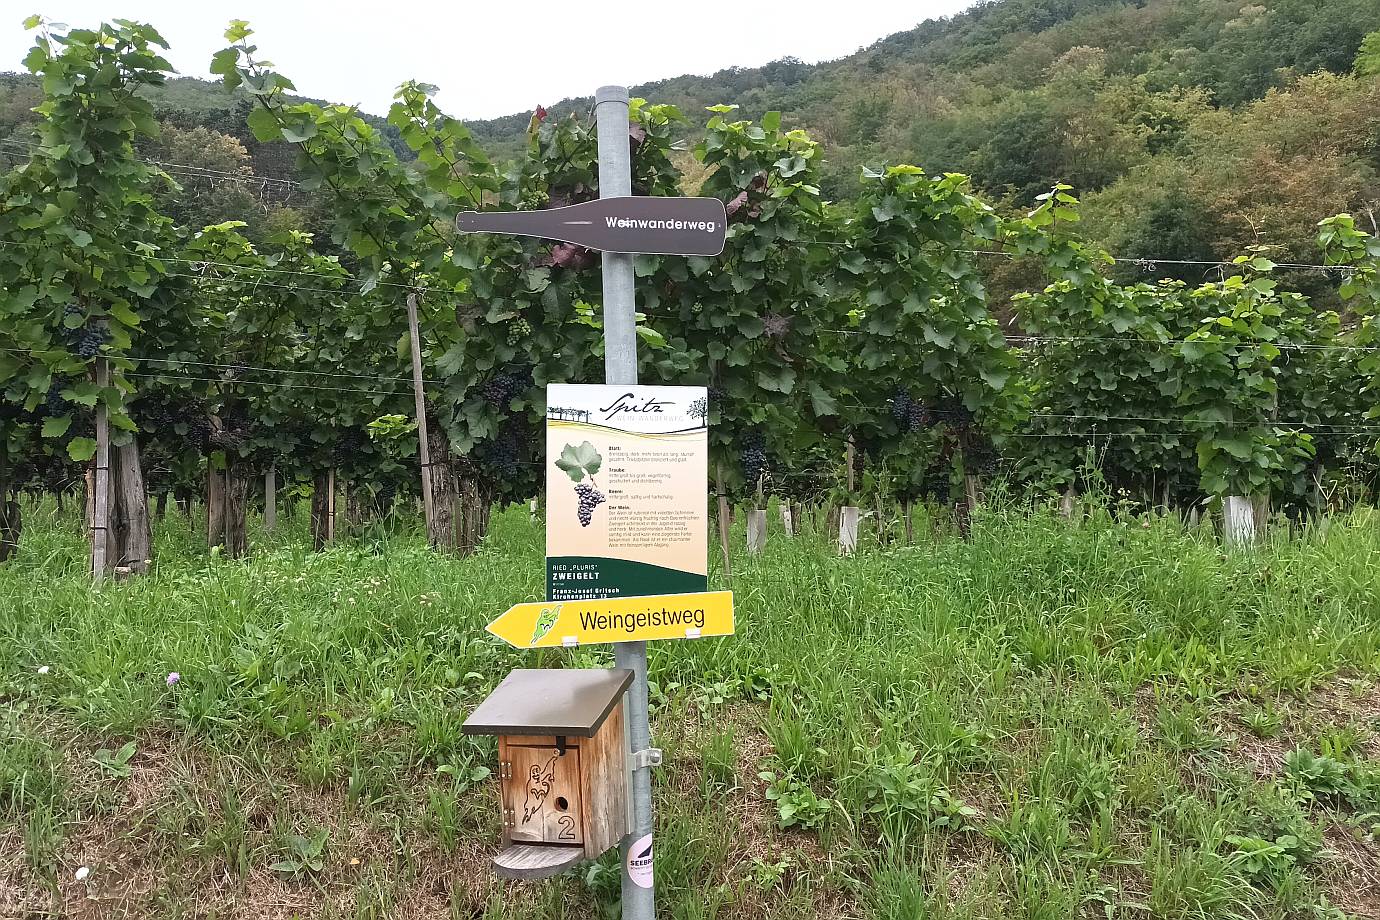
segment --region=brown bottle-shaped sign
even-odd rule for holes
[[[592,249],[609,252],[712,256],[720,254],[724,248],[727,218],[724,203],[713,197],[654,197],[631,196],[604,198],[559,208],[528,211],[461,212],[456,219],[459,232],[479,232],[524,235],[572,243]]]

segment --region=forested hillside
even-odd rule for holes
[[[1313,261],[1316,220],[1342,210],[1368,212],[1380,198],[1380,88],[1374,79],[1352,79],[1365,35],[1380,28],[1380,0],[1002,0],[992,0],[950,19],[927,22],[838,61],[815,66],[787,60],[700,77],[681,77],[636,88],[639,94],[691,110],[722,101],[738,102],[748,117],[776,108],[823,143],[826,156],[825,193],[837,198],[854,193],[862,167],[903,162],[972,175],[978,186],[1024,204],[1059,180],[1087,195],[1089,232],[1119,255],[1135,258],[1221,259],[1255,242],[1277,243],[1292,260]],[[515,141],[527,124],[525,114],[474,126],[479,137]],[[588,106],[582,98],[559,104],[556,111]]]
[[[1366,66],[1365,37],[1380,29],[1380,0],[986,0],[960,16],[926,22],[837,61],[811,66],[792,59],[702,76],[684,76],[635,87],[636,94],[695,113],[708,105],[733,101],[749,118],[780,109],[787,125],[806,128],[824,147],[823,191],[835,200],[856,195],[861,167],[903,162],[972,175],[977,187],[1021,206],[1059,180],[1073,185],[1086,199],[1086,232],[1120,256],[1147,260],[1227,258],[1256,242],[1275,245],[1282,260],[1313,262],[1316,220],[1346,210],[1368,216],[1380,199],[1380,86]],[[197,193],[167,205],[177,216],[236,217],[258,225],[311,222],[310,205],[285,184],[226,181],[213,173],[291,179],[293,159],[278,147],[256,143],[243,121],[249,103],[205,82],[182,78],[156,91],[155,106],[170,128],[151,155],[200,168],[174,173]],[[22,153],[23,125],[39,91],[24,77],[0,77],[0,153]],[[479,141],[502,158],[519,152],[531,114],[526,112],[471,125]],[[588,97],[534,101],[557,114],[588,109]],[[377,121],[401,154],[406,149],[385,122]],[[1380,62],[1380,38],[1368,47]]]

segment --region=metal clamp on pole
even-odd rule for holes
[[[658,748],[648,748],[631,753],[630,758],[632,769],[638,770],[661,766],[663,762],[663,751]]]

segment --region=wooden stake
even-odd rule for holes
[[[129,443],[112,449],[115,457],[113,491],[117,511],[118,525],[112,533],[118,538],[114,541],[115,553],[112,562],[119,568],[134,574],[146,572],[153,553],[151,525],[149,518],[147,495],[137,440],[132,437]]]
[[[977,508],[981,497],[979,477],[975,474],[965,473],[964,477],[965,491],[970,513]]]
[[[22,527],[22,516],[19,502],[10,499],[10,466],[5,434],[0,431],[0,562],[8,561],[18,548]]]
[[[1076,494],[1073,485],[1069,484],[1061,496],[1059,504],[1060,515],[1067,520],[1073,520],[1075,513]]]
[[[94,581],[98,583],[104,579],[109,567],[108,557],[110,514],[110,438],[108,409],[102,392],[97,403],[95,420],[96,448],[93,488],[94,500],[91,530],[92,540],[92,573]],[[106,358],[96,358],[96,386],[103,392],[109,385],[109,366]]]
[[[429,536],[433,531],[435,514],[428,429],[426,416],[421,347],[418,314],[418,295],[411,292],[407,297],[407,310],[411,348],[411,356],[415,411],[418,429],[419,453],[421,467],[424,516]]]
[[[265,532],[272,532],[276,529],[277,506],[277,495],[276,466],[270,466],[265,474],[264,497],[264,512],[263,523]]]
[[[320,552],[327,545],[329,500],[328,496],[329,482],[327,473],[317,469],[313,474],[313,486],[310,515],[313,550]]]
[[[214,456],[208,456],[207,461],[207,535],[208,547],[223,546],[225,541],[225,494],[226,488],[225,471],[216,469]]]
[[[716,482],[718,527],[721,549],[724,575],[726,584],[731,587],[732,579],[732,569],[729,548],[729,506],[725,492],[721,462],[716,464]]]
[[[748,512],[747,523],[747,547],[749,555],[759,555],[765,547],[767,539],[767,512],[763,509],[755,509]]]
[[[856,487],[855,462],[855,450],[856,450],[854,438],[851,434],[848,438],[846,448],[846,478],[850,504],[853,500]]]
[[[1271,497],[1268,491],[1252,497],[1253,515],[1255,527],[1255,537],[1259,539],[1265,536],[1269,523],[1271,510]]]
[[[327,543],[334,543],[336,536],[336,493],[337,489],[336,468],[332,467],[328,470],[327,483],[327,502],[326,539]]]
[[[237,457],[227,457],[227,463],[224,475],[224,541],[225,553],[228,558],[243,558],[247,553],[247,503],[249,487],[249,477],[241,459]]]
[[[854,505],[841,507],[839,517],[839,549],[840,555],[851,555],[855,552],[857,544],[860,509]]]
[[[1250,545],[1256,539],[1257,525],[1255,518],[1255,510],[1251,499],[1245,496],[1230,495],[1223,498],[1223,535],[1227,546],[1238,547]]]

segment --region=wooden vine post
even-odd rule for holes
[[[337,509],[337,470],[333,465],[329,470],[327,478],[326,525],[325,539],[327,543],[334,543],[336,539]]]
[[[435,504],[432,486],[432,469],[426,412],[418,311],[418,296],[415,292],[408,294],[406,301],[409,331],[415,411],[418,433],[424,515],[429,539],[433,546],[437,546]]]
[[[725,583],[731,587],[732,581],[732,569],[729,548],[729,505],[725,489],[722,468],[722,461],[716,463],[717,520]]]
[[[856,549],[858,536],[860,509],[853,501],[856,490],[856,446],[854,438],[850,435],[848,439],[845,454],[847,470],[846,477],[849,504],[841,507],[839,513],[839,525],[838,529],[839,551],[840,555],[852,555]]]
[[[1228,495],[1223,498],[1223,536],[1227,546],[1238,547],[1247,546],[1254,542],[1257,530],[1254,505],[1250,497],[1238,495]]]
[[[276,466],[270,465],[265,473],[264,488],[264,507],[263,524],[265,532],[272,532],[276,529],[277,507],[277,495]]]
[[[18,502],[11,499],[10,467],[8,449],[4,432],[0,430],[0,562],[6,562],[18,548],[22,526],[21,510]]]
[[[110,443],[109,416],[103,393],[109,384],[109,367],[107,358],[101,357],[95,361],[96,385],[101,392],[96,406],[95,429],[96,451],[92,489],[93,495],[91,533],[92,546],[91,569],[94,581],[100,583],[107,574],[109,566],[110,484]]]
[[[227,558],[243,558],[248,552],[247,527],[247,509],[249,485],[249,477],[242,461],[237,457],[227,457],[223,495],[224,517],[224,547]]]
[[[115,575],[141,574],[147,571],[152,555],[152,532],[148,506],[148,497],[137,440],[131,437],[128,443],[111,448],[113,478],[111,490],[113,500],[115,525],[110,531],[109,552],[113,551],[108,563],[114,565]]]
[[[226,499],[226,471],[217,469],[214,454],[207,457],[207,502],[206,506],[207,522],[207,539],[208,547],[224,546],[225,537]]]
[[[747,547],[749,555],[758,555],[764,550],[767,537],[767,516],[763,494],[763,480],[765,473],[758,476],[756,491],[756,507],[749,512],[747,520]]]

